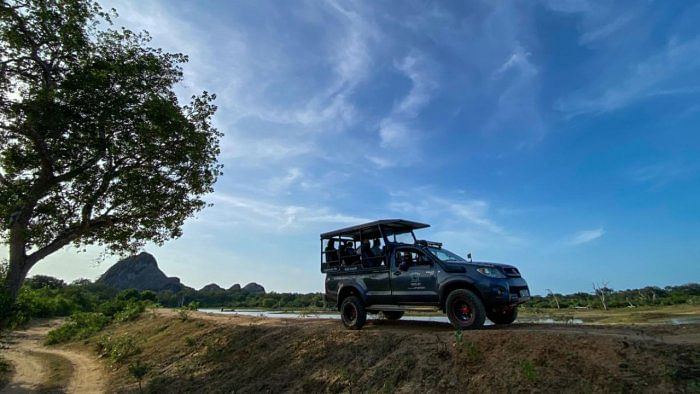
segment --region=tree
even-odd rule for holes
[[[606,296],[611,293],[612,293],[612,289],[608,288],[608,286],[609,282],[605,281],[602,282],[602,287],[593,282],[593,285],[594,293],[598,296],[605,311],[609,310],[608,309],[606,301]]]
[[[560,309],[560,305],[557,297],[556,294],[553,293],[551,289],[546,289],[549,294],[550,295],[552,296],[556,304],[557,309]]]
[[[149,34],[112,28],[111,13],[105,13],[93,0],[0,0],[0,200],[0,239],[9,246],[8,265],[3,287],[7,296],[14,300],[27,273],[38,262],[70,243],[80,248],[93,244],[105,247],[109,253],[133,252],[148,242],[160,243],[181,235],[183,221],[207,205],[201,197],[211,191],[223,167],[217,163],[221,133],[211,126],[215,96],[204,92],[182,107],[172,89],[183,77],[181,66],[187,59],[186,55],[167,53],[149,46]]]

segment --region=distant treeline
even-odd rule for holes
[[[545,296],[533,296],[526,306],[536,308],[588,308],[603,309],[603,301],[608,308],[687,304],[693,304],[700,305],[700,284],[696,283],[686,284],[687,285],[659,287],[647,287],[639,289],[614,290],[608,287],[596,288],[591,293],[581,292],[565,295],[551,292]]]
[[[226,290],[198,291],[188,288],[179,292],[165,291],[159,292],[128,290],[121,291],[102,284],[83,279],[68,284],[61,280],[47,276],[35,276],[26,280],[15,308],[25,318],[38,317],[68,316],[74,313],[103,311],[114,300],[134,299],[151,301],[165,307],[179,307],[192,304],[205,308],[259,308],[288,310],[321,309],[325,307],[322,293],[299,294],[295,293],[249,293],[243,290]],[[605,287],[597,289],[595,293],[587,293],[583,292],[565,295],[555,293],[545,296],[535,296],[524,306],[536,308],[560,308],[603,308],[603,297],[608,308],[686,304],[700,304],[700,284],[695,283],[680,286],[652,287],[629,290],[615,290]]]

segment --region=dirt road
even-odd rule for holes
[[[95,356],[81,353],[65,348],[44,346],[43,342],[49,330],[55,327],[59,322],[55,320],[41,322],[24,331],[13,331],[2,338],[3,356],[14,366],[14,372],[10,383],[0,391],[0,394],[10,393],[43,392],[98,393],[105,391],[103,385],[105,381],[102,366]]]

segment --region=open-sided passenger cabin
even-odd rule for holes
[[[414,244],[416,240],[414,230],[430,227],[428,224],[399,219],[385,219],[345,228],[321,234],[321,272],[372,270],[386,270],[388,266],[387,259],[387,245],[396,244]]]

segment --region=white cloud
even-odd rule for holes
[[[290,204],[283,204],[262,201],[258,199],[243,197],[228,193],[218,192],[209,197],[216,205],[205,212],[210,216],[200,219],[208,224],[213,224],[212,220],[220,225],[227,226],[238,224],[244,224],[249,226],[271,230],[286,230],[292,228],[303,228],[303,223],[352,224],[356,224],[369,221],[369,219],[341,213],[323,206],[306,206]]]
[[[567,243],[571,245],[579,245],[591,242],[602,237],[605,233],[605,229],[601,227],[595,229],[579,231],[570,238]]]
[[[629,67],[627,75],[621,78],[617,75],[614,81],[606,81],[600,85],[564,100],[558,105],[558,109],[572,116],[588,113],[597,113],[613,111],[630,105],[643,98],[661,94],[666,95],[674,93],[681,94],[688,94],[687,89],[675,90],[687,84],[686,76],[695,76],[700,69],[700,38],[695,38],[682,42],[671,41],[662,51],[651,56],[644,60]]]
[[[537,69],[529,60],[531,53],[526,51],[526,50],[518,45],[506,62],[501,65],[495,72],[494,76],[498,77],[502,74],[512,69],[517,70],[527,76],[531,76],[537,73]]]
[[[397,103],[393,107],[390,113],[379,122],[380,147],[387,149],[401,149],[410,153],[402,156],[405,160],[404,165],[417,159],[417,142],[420,138],[420,134],[413,126],[413,121],[430,101],[434,92],[437,88],[437,84],[430,74],[428,60],[415,50],[395,64],[395,68],[411,81],[411,87],[408,93]],[[384,163],[374,163],[381,167],[388,167],[386,160]]]
[[[594,42],[605,38],[615,33],[621,29],[630,22],[634,18],[630,15],[622,15],[615,19],[611,22],[585,32],[580,36],[579,43],[584,44],[589,44]]]

